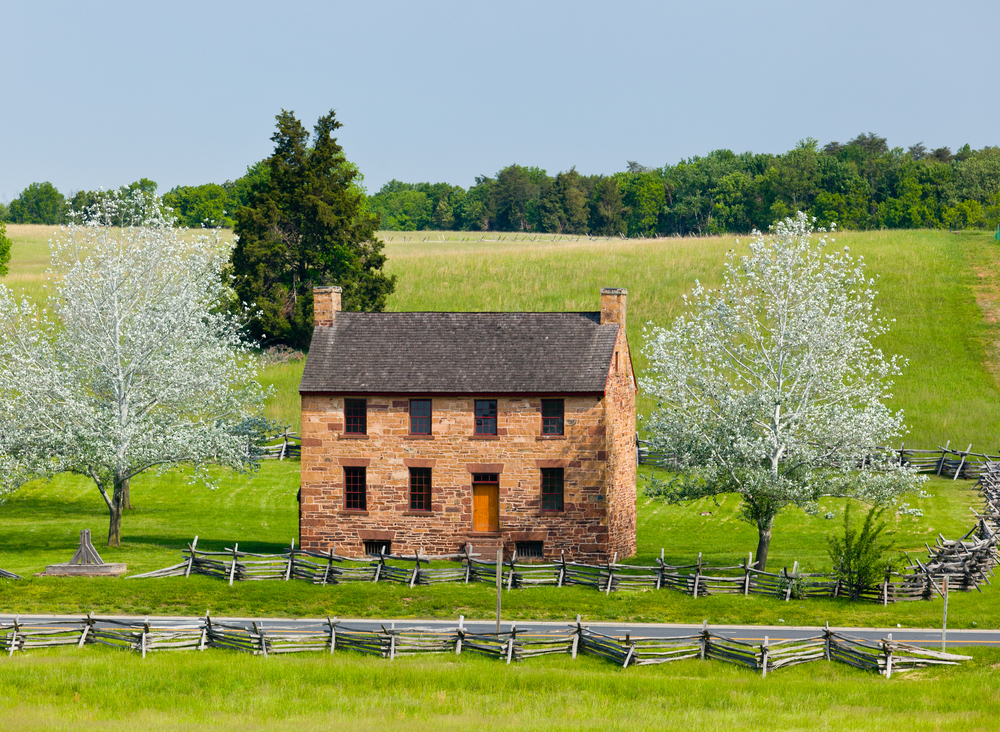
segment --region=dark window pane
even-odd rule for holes
[[[542,434],[562,435],[564,432],[564,400],[560,399],[554,399],[552,400],[542,400]]]
[[[473,473],[473,483],[499,483],[498,474],[487,474]]]
[[[345,399],[345,433],[350,434],[366,434],[367,428],[367,417],[366,400],[362,399]]]
[[[428,435],[431,434],[431,400],[410,400],[410,434]]]
[[[475,400],[475,415],[476,419],[475,434],[480,435],[497,435],[497,404],[496,400]]]
[[[410,468],[410,510],[419,511],[431,511],[431,468]]]
[[[543,468],[541,471],[541,510],[562,511],[564,506],[563,499],[564,468]]]
[[[344,467],[345,493],[345,508],[351,510],[366,510],[367,506],[366,497],[366,469],[363,467]]]

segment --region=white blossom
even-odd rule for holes
[[[685,311],[670,328],[647,328],[644,348],[651,368],[640,383],[659,402],[647,425],[653,447],[675,458],[678,476],[669,482],[655,481],[650,491],[676,501],[735,491],[743,497],[743,517],[759,527],[758,566],[765,566],[773,517],[787,504],[814,510],[821,495],[852,496],[880,504],[917,485],[922,478],[874,448],[904,434],[903,413],[887,408],[893,379],[905,363],[897,356],[886,357],[873,341],[889,327],[875,306],[875,280],[865,277],[863,259],[854,260],[846,249],[830,252],[826,235],[815,241],[811,221],[803,213],[775,224],[768,236],[754,231],[749,256],[728,255],[723,286],[713,291],[696,282]]]
[[[259,415],[266,392],[256,380],[257,361],[241,334],[241,324],[230,305],[235,301],[224,273],[230,250],[215,231],[192,236],[174,226],[169,211],[139,192],[125,197],[109,192],[92,210],[63,229],[50,245],[52,292],[42,309],[0,284],[0,484],[6,492],[34,477],[70,471],[93,479],[112,516],[108,542],[118,544],[123,496],[130,478],[148,469],[190,462],[203,478],[205,463],[225,464],[239,470],[253,469],[258,461],[252,437],[265,424]]]

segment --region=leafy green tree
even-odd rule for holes
[[[522,231],[528,228],[530,203],[537,198],[537,185],[532,179],[532,170],[515,164],[502,169],[496,176],[495,196],[496,204],[496,229],[503,231]]]
[[[188,227],[202,227],[211,228],[232,226],[232,220],[229,215],[231,211],[228,207],[230,199],[229,193],[223,185],[212,183],[195,186],[177,186],[163,196],[163,203],[172,208],[178,224]]]
[[[266,160],[270,174],[251,190],[248,205],[237,210],[234,230],[239,237],[232,259],[237,294],[260,311],[251,328],[257,338],[301,348],[308,346],[312,332],[312,286],[337,284],[343,287],[343,306],[345,310],[381,311],[395,285],[395,277],[384,273],[383,243],[375,236],[379,218],[367,210],[367,198],[360,184],[360,172],[349,162],[333,134],[341,126],[332,110],[317,121],[310,145],[310,134],[290,111],[282,110],[277,119],[274,154]]]
[[[49,182],[29,184],[9,206],[9,216],[12,223],[31,224],[46,224],[53,225],[65,222],[66,204],[64,196]]]
[[[6,224],[0,219],[0,276],[5,276],[9,271],[8,264],[10,260],[12,243],[10,239],[6,236]]]
[[[602,176],[596,181],[590,204],[591,209],[590,218],[590,225],[593,232],[601,235],[610,236],[623,233],[626,227],[625,216],[626,211],[621,194],[621,190],[615,179]]]

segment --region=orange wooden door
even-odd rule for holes
[[[494,532],[499,531],[498,486],[489,484],[473,484],[473,531],[482,532]]]

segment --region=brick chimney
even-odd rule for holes
[[[617,323],[624,329],[626,322],[626,307],[627,289],[623,288],[601,288],[601,324]]]
[[[341,309],[341,303],[342,287],[338,286],[313,287],[313,295],[314,327],[327,326],[333,326],[336,315]]]

